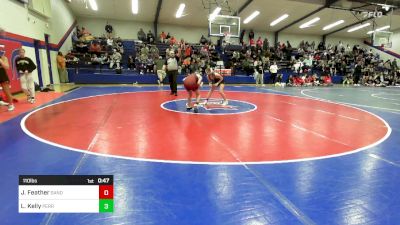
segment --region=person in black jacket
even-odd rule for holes
[[[35,103],[35,86],[33,78],[31,73],[36,69],[36,66],[30,58],[25,56],[25,50],[21,47],[19,51],[19,56],[16,60],[16,67],[18,72],[20,76],[21,87],[24,92],[27,96],[27,100],[32,104]]]

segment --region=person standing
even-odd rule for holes
[[[13,100],[9,86],[10,81],[7,75],[7,74],[6,70],[9,69],[9,64],[8,59],[5,55],[5,47],[4,45],[0,45],[0,84],[5,95],[6,95],[8,102],[8,111],[13,111],[15,108],[13,104]],[[3,34],[4,32],[0,27],[0,36],[2,32]]]
[[[174,51],[170,51],[169,53],[169,57],[165,63],[166,67],[165,67],[168,78],[170,85],[171,92],[170,95],[174,95],[177,96],[177,82],[178,68],[178,64],[179,58],[175,55]]]
[[[21,47],[19,50],[19,57],[15,60],[17,70],[19,73],[20,77],[21,87],[23,91],[27,96],[27,99],[31,104],[35,103],[35,86],[32,74],[31,74],[36,68],[36,66],[30,58],[25,56],[25,50]]]
[[[158,78],[157,83],[158,81],[159,86],[163,86],[163,82],[166,76],[165,67],[165,60],[162,59],[162,56],[159,56],[159,58],[155,60],[155,65],[156,69],[155,70],[157,74]]]
[[[68,76],[66,68],[66,60],[62,53],[63,52],[58,52],[57,59],[56,57],[57,64],[58,74],[59,72],[60,83],[68,83]]]
[[[273,85],[275,83],[278,70],[278,67],[276,61],[274,61],[273,65],[271,65],[269,69],[270,71],[271,77],[271,81]]]
[[[358,62],[354,69],[353,78],[354,76],[354,86],[360,86],[359,82],[362,75],[362,63],[360,62]]]
[[[254,62],[254,67],[253,65],[254,71],[254,77],[256,81],[256,87],[262,86],[262,87],[266,86],[264,84],[264,73],[263,64],[260,58],[256,58],[256,60]]]

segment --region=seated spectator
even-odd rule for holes
[[[350,73],[346,75],[344,79],[342,84],[344,85],[342,86],[347,86],[352,85],[354,84],[352,75]],[[363,82],[365,85],[368,81],[368,76],[366,76]]]
[[[106,48],[107,52],[111,52],[113,48],[114,42],[113,38],[111,37],[110,36],[107,40],[107,47]]]
[[[176,44],[176,40],[174,36],[172,36],[169,42],[171,46],[172,45],[175,45]]]
[[[137,34],[138,39],[143,42],[146,42],[146,35],[142,28],[141,27]]]
[[[161,43],[165,43],[166,42],[167,36],[164,32],[163,30],[160,35],[160,41]]]
[[[178,45],[181,49],[185,49],[186,44],[183,38],[181,38],[181,39],[178,44]]]
[[[136,68],[135,65],[135,60],[133,56],[131,55],[129,55],[128,60],[128,70],[134,70]]]
[[[90,46],[89,51],[89,52],[94,53],[100,53],[101,51],[101,47],[99,43],[95,41],[93,41]]]
[[[150,51],[148,47],[149,46],[145,44],[141,49],[140,52],[141,55],[145,55],[146,59],[146,61],[149,56],[149,51]]]
[[[83,43],[84,42],[79,42],[76,46],[77,53],[78,52],[82,53],[86,53],[88,52],[88,48],[87,44]]]
[[[295,86],[294,85],[294,76],[293,75],[289,75],[289,77],[287,81],[286,86],[291,87]]]
[[[147,60],[147,66],[146,64],[147,68],[146,66],[147,70],[147,73],[155,73],[154,68],[154,61],[152,57],[149,57]]]
[[[303,78],[299,75],[294,75],[293,80],[294,84],[292,85],[296,87],[300,86],[303,86],[305,82]]]
[[[80,41],[79,40],[76,30],[75,32],[74,30],[71,36],[72,42],[74,44]]]
[[[88,36],[92,34],[84,27],[83,26],[81,32],[82,36]]]
[[[88,42],[94,40],[94,38],[88,30],[84,27],[82,27],[80,40],[84,42]]]
[[[81,30],[77,24],[76,29],[76,31],[78,39],[80,39],[82,37],[82,33]]]
[[[102,64],[102,59],[98,57],[97,56],[96,54],[92,54],[91,60],[91,64],[95,65],[100,64]]]
[[[323,81],[322,85],[325,86],[333,86],[332,80],[330,74],[327,74],[323,77]]]
[[[314,84],[314,79],[312,75],[306,75],[305,79],[304,80],[304,85],[307,86],[313,86]]]
[[[190,57],[191,56],[193,51],[192,52],[192,47],[188,44],[186,44],[185,49],[185,57]]]
[[[122,58],[122,55],[116,50],[118,49],[114,49],[113,51],[113,55],[111,55],[110,66],[108,67],[112,70],[115,64],[117,69],[118,69],[122,68],[120,66],[120,62]]]
[[[255,48],[256,47],[256,43],[254,39],[249,39],[249,46]]]
[[[199,42],[200,44],[204,45],[209,41],[203,36],[205,35],[202,35]]]
[[[116,48],[119,53],[123,54],[124,52],[124,47],[122,42],[119,38],[116,42]]]
[[[186,75],[187,74],[190,72],[191,59],[189,55],[188,57],[186,57],[183,61],[182,65],[182,69]]]
[[[196,73],[201,74],[201,62],[199,58],[198,59],[194,59],[192,60],[192,64],[190,66],[190,73]]]
[[[150,53],[149,57],[156,58],[158,58],[159,54],[159,49],[154,45],[152,45],[149,50],[149,55]]]
[[[142,76],[145,72],[147,68],[146,69],[147,65],[148,57],[147,55],[142,53],[138,59],[137,63],[137,67],[139,71],[139,72]]]
[[[262,49],[263,47],[263,39],[262,41],[261,37],[259,37],[256,43],[257,48]]]
[[[111,60],[109,54],[106,52],[105,54],[101,55],[100,59],[101,57],[101,65],[105,64],[109,64]]]
[[[150,29],[147,34],[147,42],[152,44],[153,42],[154,44],[155,39],[154,41],[154,36],[152,32],[151,31]]]

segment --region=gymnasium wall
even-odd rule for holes
[[[70,37],[67,38],[63,45],[57,46],[61,40],[73,24],[75,20],[74,16],[68,7],[65,1],[55,0],[51,0],[52,12],[51,18],[47,18],[30,11],[22,4],[13,0],[2,0],[0,11],[0,27],[6,30],[7,33],[12,33],[6,37],[22,43],[26,51],[26,55],[36,62],[35,51],[33,45],[33,40],[38,40],[44,42],[44,34],[50,35],[50,43],[54,44],[53,46],[53,50],[58,50],[58,47],[65,53],[72,45]],[[44,86],[50,83],[49,69],[45,51],[42,46],[39,52],[39,56],[41,63],[42,76]],[[57,51],[51,51],[51,58],[53,78],[53,83],[58,83],[59,79],[56,64]],[[38,82],[38,74],[36,69],[33,74],[35,81]]]

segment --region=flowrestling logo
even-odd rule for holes
[[[235,100],[229,100],[227,105],[223,104],[222,99],[210,99],[207,103],[203,100],[198,104],[196,110],[193,106],[193,109],[187,109],[186,105],[187,101],[186,99],[179,99],[162,103],[161,106],[163,109],[174,112],[183,113],[205,115],[222,115],[239,114],[251,112],[257,109],[257,106],[251,103],[243,101]],[[194,103],[194,98],[193,101]]]

